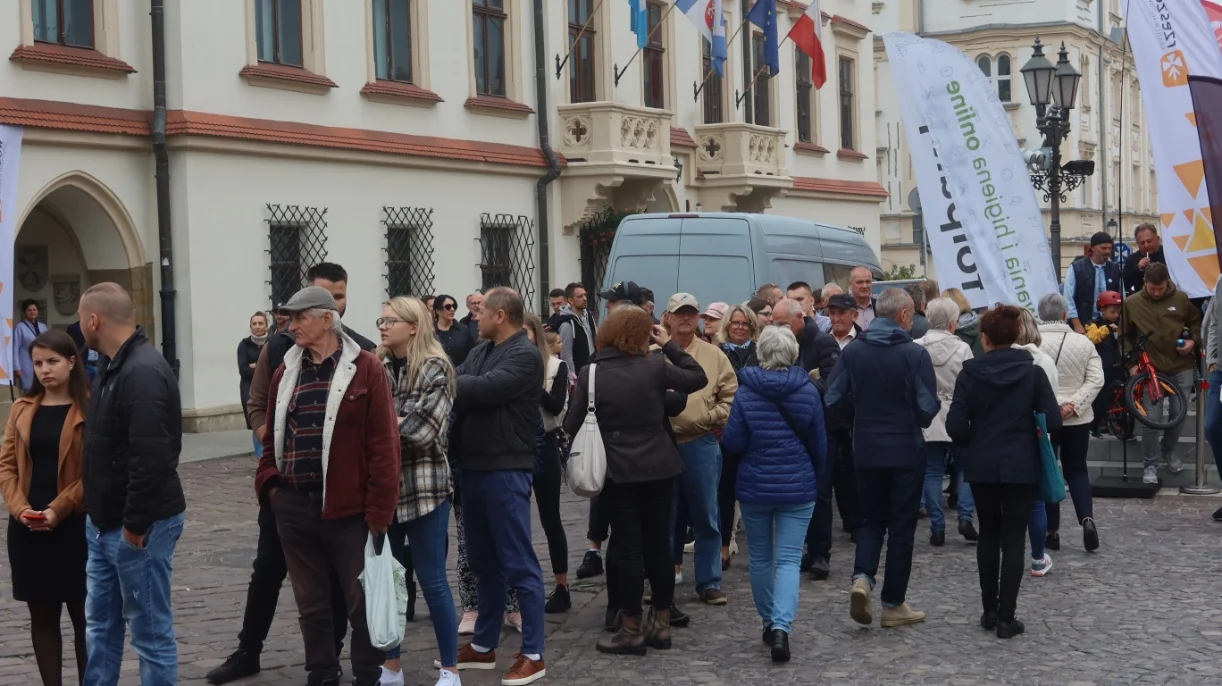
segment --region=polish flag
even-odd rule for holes
[[[821,88],[827,80],[825,57],[821,39],[822,35],[821,21],[822,15],[818,0],[810,0],[810,4],[792,28],[788,36],[804,53],[810,57],[812,65],[812,80],[816,89]]]

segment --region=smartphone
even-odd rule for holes
[[[32,520],[40,521],[44,521],[46,519],[45,515],[37,512],[26,515],[25,514],[25,518]]]

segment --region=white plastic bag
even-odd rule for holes
[[[605,447],[597,421],[595,401],[595,381],[597,364],[590,364],[588,376],[588,400],[587,413],[582,426],[573,437],[571,447],[567,473],[567,481],[573,493],[581,497],[592,498],[598,495],[604,486],[607,469]]]
[[[365,593],[366,617],[371,642],[378,650],[387,650],[402,643],[405,634],[408,597],[404,567],[392,556],[390,542],[384,540],[381,554],[375,553],[374,536],[371,532],[367,539],[364,556],[364,569],[359,578]]]

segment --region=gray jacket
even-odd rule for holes
[[[1219,341],[1222,337],[1222,317],[1218,316],[1215,305],[1222,302],[1222,277],[1216,284],[1213,298],[1208,305],[1206,309],[1204,321],[1202,325],[1202,336],[1205,340],[1206,354],[1206,369],[1211,365],[1219,364]]]

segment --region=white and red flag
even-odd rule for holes
[[[803,15],[793,26],[788,36],[804,53],[810,57],[812,65],[812,80],[816,89],[822,88],[827,79],[825,58],[822,40],[822,16],[818,0],[811,0]]]

